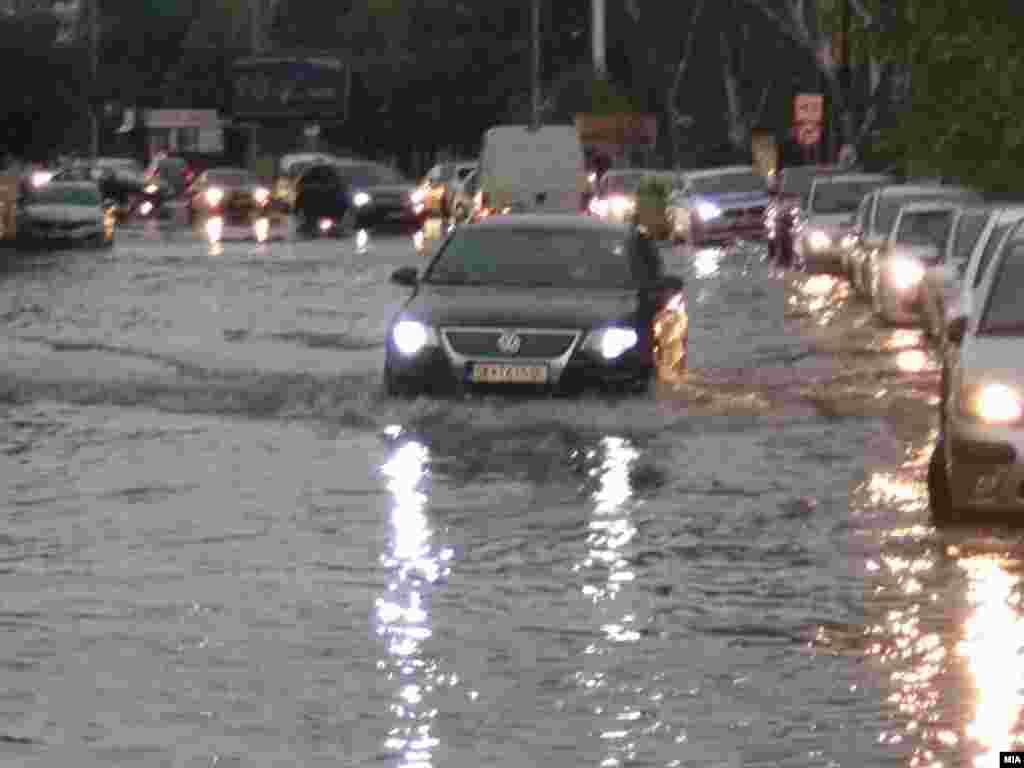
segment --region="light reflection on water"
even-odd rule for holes
[[[718,273],[720,262],[724,255],[724,250],[717,248],[707,248],[697,251],[694,257],[694,267],[697,279],[705,279],[713,277]]]
[[[614,653],[616,646],[637,643],[642,638],[636,627],[637,618],[628,605],[616,600],[620,593],[636,577],[624,551],[638,532],[632,518],[632,497],[631,470],[640,453],[630,440],[618,437],[604,437],[600,445],[601,464],[591,472],[596,475],[597,486],[593,494],[594,506],[589,524],[587,558],[573,569],[590,571],[595,575],[582,588],[583,594],[592,600],[599,614],[599,619],[605,642],[593,643],[584,652],[595,661],[587,666],[598,668],[591,673],[581,672],[577,677],[584,689],[594,693],[603,688],[608,690],[596,696],[602,703],[593,707],[593,714],[606,725],[599,726],[599,737],[605,744],[601,767],[611,768],[636,759],[636,740],[641,712],[627,704],[615,705],[616,690],[609,685],[605,670],[615,663],[611,658],[604,662],[596,660]]]
[[[446,564],[453,554],[448,550],[436,551],[431,542],[433,535],[425,510],[427,497],[420,489],[420,484],[427,475],[429,449],[415,441],[401,443],[382,470],[395,501],[391,517],[391,550],[381,558],[382,565],[393,574],[387,593],[376,601],[377,612],[376,623],[378,635],[386,640],[387,655],[377,666],[396,687],[395,701],[389,707],[396,723],[390,730],[384,745],[387,750],[400,756],[402,768],[432,768],[432,752],[440,743],[431,730],[438,711],[425,703],[426,697],[443,678],[438,673],[438,661],[424,651],[422,645],[432,634],[430,616],[424,605],[424,594],[434,582],[448,573]]]

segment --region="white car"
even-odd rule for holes
[[[83,243],[101,247],[111,247],[114,241],[115,216],[112,204],[104,204],[97,184],[90,182],[64,182],[54,181],[31,190],[20,205],[17,228],[18,237],[31,242],[62,243]]]
[[[966,512],[1008,512],[1018,515],[1024,510],[1024,362],[1024,304],[1018,300],[1024,280],[1024,234],[1021,223],[1008,232],[987,268],[975,295],[975,311],[952,318],[948,327],[949,350],[943,365],[940,405],[940,433],[928,468],[928,487],[933,520],[939,524],[957,520]]]

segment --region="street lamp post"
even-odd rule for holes
[[[540,125],[540,4],[540,0],[532,0],[532,17],[531,21],[532,37],[531,96],[531,126],[535,131]]]
[[[93,161],[99,156],[100,123],[99,110],[99,53],[100,17],[99,0],[92,0],[89,7],[90,15],[89,50],[91,83],[90,118],[90,155]]]
[[[592,38],[594,75],[598,79],[604,78],[606,74],[605,12],[605,0],[591,0],[592,20]]]

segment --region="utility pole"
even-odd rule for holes
[[[535,130],[540,127],[540,0],[532,0],[532,56],[531,119],[531,127]]]
[[[592,12],[592,52],[595,78],[602,79],[606,76],[606,57],[605,24],[606,15],[605,10],[605,0],[591,0]]]
[[[94,0],[89,4],[90,16],[89,47],[91,84],[90,115],[90,156],[93,161],[99,156],[99,143],[100,135],[99,72],[100,0]]]
[[[250,0],[250,47],[254,55],[260,53],[262,49],[262,37],[261,33],[262,19],[262,0]]]

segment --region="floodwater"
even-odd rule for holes
[[[9,255],[0,282],[0,485],[3,489],[0,760],[9,766],[384,766],[393,767],[660,766],[664,768],[989,765],[1016,740],[1022,699],[1021,535],[1009,529],[973,526],[939,532],[929,524],[924,478],[934,433],[937,360],[916,331],[881,329],[836,278],[775,272],[755,253],[665,249],[669,270],[687,277],[692,373],[634,400],[388,400],[381,395],[382,339],[405,291],[386,282],[394,267],[421,262],[408,238],[373,235],[337,241],[203,244],[185,232],[124,232],[114,251]]]

